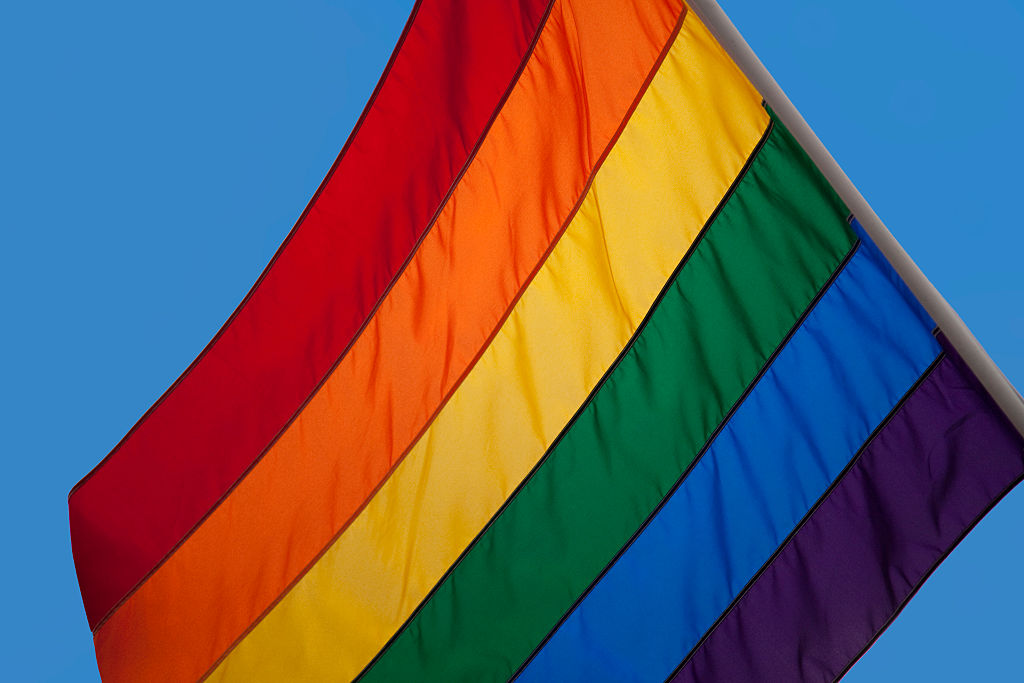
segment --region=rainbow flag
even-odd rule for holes
[[[101,673],[109,681],[265,680],[795,680],[839,677],[859,657],[971,527],[1024,476],[1024,404],[841,172],[714,3],[673,0],[419,0],[379,83],[335,164],[264,273],[206,349],[68,498],[74,557]]]

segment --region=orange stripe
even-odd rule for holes
[[[231,495],[95,634],[100,670],[106,680],[177,680],[198,678],[259,617],[360,509],[468,371],[542,261],[585,187],[586,180],[639,92],[682,11],[679,0],[557,0],[528,65],[474,161],[408,267],[362,335],[310,404]]]

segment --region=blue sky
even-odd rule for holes
[[[67,526],[66,492],[108,451],[205,345],[259,274],[341,148],[401,29],[412,1],[338,2],[6,3],[0,13],[0,201],[4,247],[0,281],[4,323],[2,411],[5,467],[0,508],[5,546],[0,582],[4,586],[3,679],[88,682],[98,678],[72,563]],[[1024,94],[1020,65],[1024,63],[1024,6],[1004,0],[976,3],[863,0],[857,3],[723,0],[723,6],[802,113],[882,218],[1018,387],[1024,386],[1024,238],[1018,204],[1024,138],[1018,132]],[[1019,678],[1020,619],[1024,606],[1024,489],[1018,489],[988,516],[941,568],[846,680]]]

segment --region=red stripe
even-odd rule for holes
[[[373,97],[330,172],[261,278],[204,351],[118,445],[69,495],[72,544],[78,576],[90,625],[94,625],[161,560],[233,484],[309,396],[353,340],[413,250],[486,131],[529,48],[549,1],[540,0],[494,3],[422,0],[416,7]]]

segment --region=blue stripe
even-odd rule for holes
[[[838,475],[874,429],[941,351],[931,332],[935,325],[854,221],[862,245],[676,492],[523,671],[519,681],[580,680],[664,680]]]

